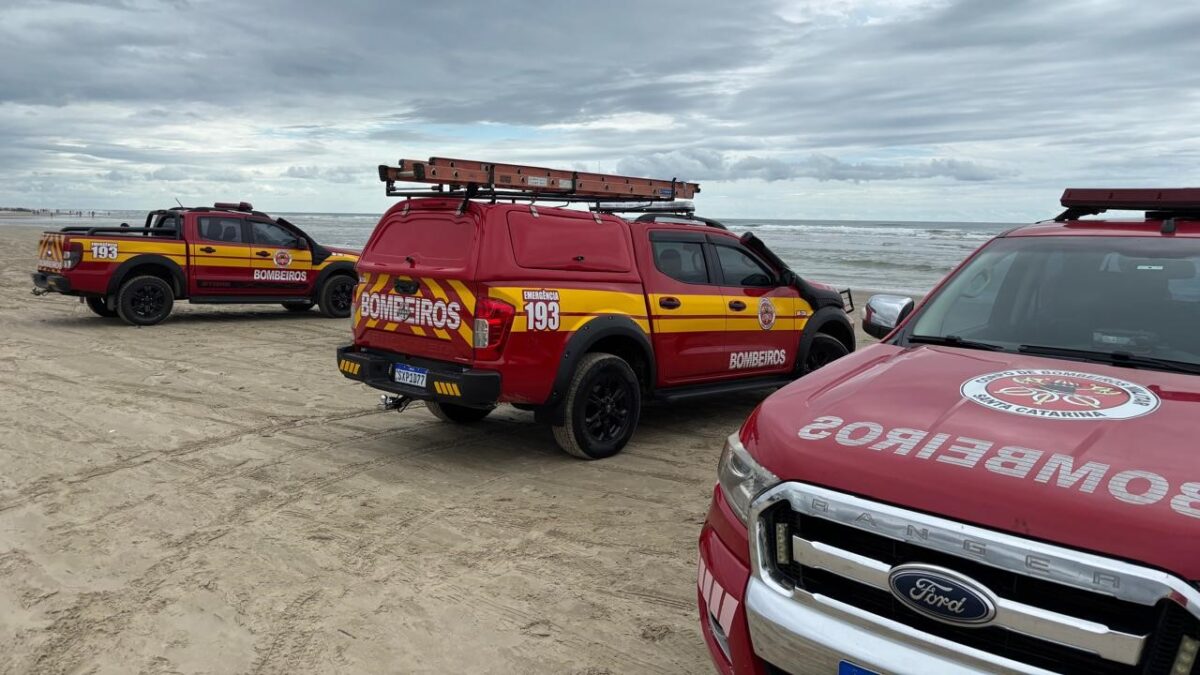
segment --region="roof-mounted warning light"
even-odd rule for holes
[[[1147,217],[1158,220],[1186,216],[1200,216],[1200,188],[1138,189],[1087,189],[1071,188],[1064,191],[1060,203],[1067,209],[1054,219],[1059,222],[1077,219],[1084,216],[1100,214],[1110,210],[1146,211]]]
[[[433,157],[429,161],[401,159],[398,167],[379,166],[379,179],[385,183],[388,196],[431,196],[431,190],[396,189],[396,182],[433,184],[432,196],[536,201],[540,199],[574,202],[651,202],[693,198],[701,190],[698,184],[674,180],[662,180],[616,175],[552,169],[538,167]]]
[[[227,202],[220,202],[214,203],[214,209],[233,211],[253,212],[253,207],[250,203],[242,201],[237,203]]]

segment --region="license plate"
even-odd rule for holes
[[[838,675],[881,675],[876,672],[846,661],[839,661]]]
[[[397,364],[394,366],[393,377],[395,382],[402,384],[424,389],[426,386],[428,370],[424,368],[415,367],[403,364]]]

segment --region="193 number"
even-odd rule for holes
[[[560,309],[558,301],[531,301],[524,305],[528,330],[535,331],[558,331],[560,324]]]
[[[117,244],[111,243],[91,243],[91,250],[93,258],[98,259],[116,259],[118,255],[118,249]]]

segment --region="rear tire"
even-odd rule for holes
[[[436,401],[426,401],[426,408],[436,417],[445,422],[459,424],[469,424],[477,422],[485,418],[494,410],[494,406],[489,408],[474,408]]]
[[[552,429],[557,444],[567,453],[583,459],[600,459],[610,457],[621,451],[631,438],[637,426],[641,409],[641,388],[635,372],[627,362],[612,354],[597,352],[587,354],[582,357],[571,380],[564,404],[564,420],[562,425],[553,425]]]
[[[91,311],[101,317],[108,318],[113,318],[118,316],[118,311],[108,308],[106,297],[86,297],[85,302]]]
[[[347,275],[337,274],[326,280],[319,291],[319,308],[322,315],[331,318],[345,318],[350,316],[353,299],[354,288],[357,283],[355,279]]]
[[[174,299],[172,285],[157,276],[142,275],[129,280],[122,284],[117,296],[116,308],[119,316],[129,324],[137,326],[154,325],[164,320],[171,312]]]
[[[298,303],[294,303],[286,302],[281,305],[288,311],[297,313],[306,312],[312,309],[317,304],[312,302]]]
[[[803,357],[803,362],[799,373],[803,375],[815,371],[850,353],[847,347],[838,339],[828,333],[818,333],[813,339]]]

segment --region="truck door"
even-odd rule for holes
[[[313,295],[312,285],[315,281],[312,271],[312,255],[306,240],[290,230],[274,222],[254,219],[247,220],[251,236],[250,263],[256,296],[309,297]]]
[[[220,296],[245,294],[251,285],[250,260],[250,250],[242,218],[222,215],[196,218],[195,233],[189,243],[189,295],[194,296]]]
[[[718,278],[707,253],[704,234],[671,230],[650,230],[649,235],[653,266],[644,275],[659,382],[659,386],[673,386],[711,378],[724,372],[728,353],[725,336],[725,302]]]
[[[799,291],[793,287],[781,284],[780,275],[746,248],[735,241],[724,237],[711,237],[725,301],[726,331],[726,353],[724,365],[727,372],[769,374],[789,371],[794,365],[800,339],[797,318]]]

